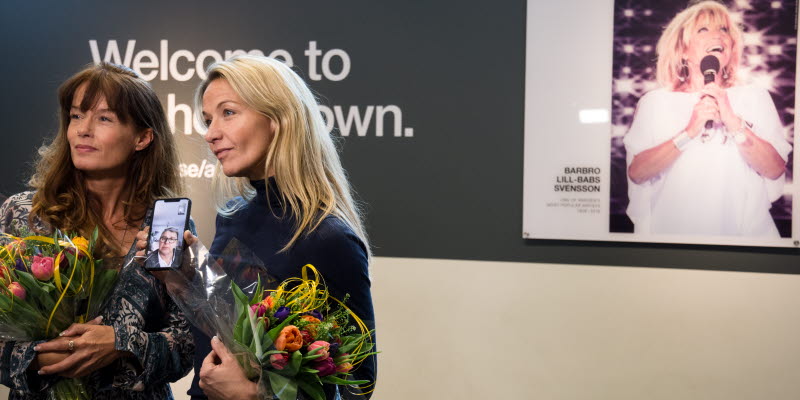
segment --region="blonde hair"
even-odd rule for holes
[[[41,148],[33,175],[28,184],[36,190],[30,215],[31,227],[35,217],[50,226],[64,231],[77,232],[88,238],[96,226],[100,234],[98,240],[98,254],[103,256],[124,251],[113,239],[113,235],[104,225],[99,202],[88,193],[82,172],[76,169],[72,161],[67,134],[74,95],[81,86],[85,85],[84,97],[78,106],[82,112],[92,109],[102,96],[123,124],[132,124],[138,132],[152,128],[153,140],[147,147],[134,153],[131,159],[126,178],[129,189],[123,203],[124,222],[131,227],[144,217],[147,207],[157,198],[174,197],[182,192],[182,185],[179,177],[176,147],[162,106],[156,94],[150,85],[131,70],[123,66],[105,63],[95,65],[91,65],[69,78],[58,90],[59,104],[59,130],[50,144]]]
[[[216,79],[224,79],[247,105],[275,123],[275,132],[269,147],[264,168],[266,177],[272,173],[284,203],[295,217],[295,231],[281,251],[287,250],[303,235],[314,231],[327,216],[332,215],[337,217],[349,226],[362,240],[369,255],[370,250],[360,211],[352,196],[350,187],[332,138],[326,127],[317,100],[302,78],[283,62],[267,57],[247,55],[240,55],[211,65],[207,70],[207,77],[199,86],[195,96],[196,110],[202,110],[202,98],[209,84]],[[214,184],[215,201],[218,212],[222,215],[231,216],[243,204],[229,201],[239,195],[250,201],[256,193],[245,177],[226,177],[217,162]],[[202,119],[199,111],[196,116]]]
[[[689,76],[681,81],[679,72],[683,65],[682,55],[687,49],[692,36],[696,33],[697,27],[701,22],[709,21],[713,24],[726,25],[733,44],[731,57],[727,66],[722,67],[728,69],[720,73],[723,79],[723,87],[729,87],[735,84],[743,48],[741,30],[731,17],[730,12],[726,6],[716,1],[701,1],[690,6],[675,16],[665,29],[656,45],[656,52],[658,57],[656,69],[656,77],[659,84],[673,90],[677,90],[689,85]]]

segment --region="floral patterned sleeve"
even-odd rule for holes
[[[0,207],[0,231],[16,236],[20,236],[23,231],[28,229],[29,223],[28,219],[32,205],[32,199],[35,192],[28,191],[13,195],[6,200]],[[38,223],[37,228],[41,227],[42,223]]]
[[[44,389],[54,382],[57,378],[52,376],[46,377],[39,376],[35,371],[28,370],[36,355],[32,347],[44,341],[0,341],[0,384],[7,385],[14,393],[37,391]],[[18,236],[28,227],[28,217],[32,204],[33,192],[22,192],[8,198],[0,207],[0,232]]]
[[[122,369],[116,373],[113,379],[113,386],[138,391],[147,391],[170,382],[177,381],[188,373],[193,365],[194,344],[188,323],[182,313],[168,295],[163,285],[137,264],[132,263],[122,269],[113,299],[104,312],[104,323],[113,326],[115,333],[115,348],[129,355],[121,360]]]

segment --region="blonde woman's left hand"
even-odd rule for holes
[[[237,361],[220,340],[216,336],[211,339],[212,350],[203,361],[199,375],[200,379],[199,386],[209,398],[215,400],[232,399],[257,399],[257,384],[248,380]]]

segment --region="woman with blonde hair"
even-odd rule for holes
[[[636,234],[687,234],[711,236],[735,235],[761,237],[779,237],[778,231],[769,212],[772,202],[782,195],[785,167],[791,147],[785,138],[781,121],[769,93],[763,89],[739,83],[737,76],[742,57],[742,33],[726,6],[715,1],[701,1],[693,4],[675,16],[665,29],[657,45],[657,79],[662,87],[646,94],[639,101],[632,125],[624,140],[628,161],[629,206],[627,212],[634,224]]]
[[[215,182],[218,213],[215,236],[210,252],[219,255],[230,242],[236,240],[252,250],[266,268],[267,281],[276,284],[290,277],[300,277],[303,265],[313,264],[322,275],[332,296],[342,299],[349,294],[348,306],[371,328],[375,327],[368,267],[370,255],[365,229],[332,138],[325,125],[316,99],[304,81],[284,63],[270,58],[254,56],[238,56],[209,66],[207,78],[198,87],[196,102],[207,130],[205,138],[218,161]],[[194,331],[198,348],[195,369],[197,373],[190,394],[195,398],[204,398],[203,389],[209,397],[234,399],[256,397],[257,385],[249,381],[219,340],[210,341],[200,331]],[[376,365],[374,356],[364,362],[354,373],[356,379],[374,380]],[[359,389],[326,387],[327,398],[351,397]],[[366,399],[368,394],[353,397]]]
[[[87,67],[67,80],[59,89],[59,130],[52,142],[41,150],[35,173],[29,183],[33,190],[12,196],[0,208],[0,230],[18,237],[27,232],[49,235],[55,228],[89,237],[96,227],[99,231],[95,256],[103,259],[106,266],[120,265],[118,282],[98,319],[89,324],[74,324],[58,338],[47,342],[3,342],[0,358],[0,382],[11,388],[10,399],[42,398],[58,377],[85,377],[93,399],[139,399],[172,398],[168,383],[179,379],[190,370],[193,345],[188,323],[167,294],[163,285],[136,265],[128,262],[135,252],[134,241],[149,205],[157,198],[175,196],[181,192],[175,145],[161,104],[151,86],[131,70],[123,66],[103,63]]]

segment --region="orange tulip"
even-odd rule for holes
[[[294,352],[300,349],[303,344],[303,339],[299,329],[293,325],[288,325],[282,329],[274,344],[276,349],[280,351]]]
[[[274,300],[272,296],[270,296],[272,295],[268,296],[263,300],[261,302],[267,309],[271,309],[274,303]]]

